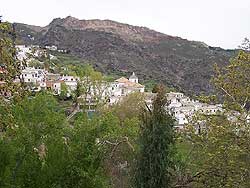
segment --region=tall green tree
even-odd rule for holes
[[[103,75],[99,72],[95,71],[90,65],[87,65],[83,66],[77,66],[73,69],[76,73],[79,78],[76,91],[75,90],[74,98],[78,97],[79,98],[74,100],[79,104],[81,104],[82,108],[87,109],[95,108],[96,109],[106,103],[106,99],[107,95],[105,92],[106,88],[107,90],[108,85],[104,80],[104,79]]]
[[[157,97],[154,99],[153,106],[153,110],[145,109],[142,116],[142,123],[140,139],[140,145],[135,172],[135,187],[140,188],[165,188],[170,187],[171,182],[169,172],[172,166],[173,156],[174,134],[173,125],[174,127],[174,121],[172,117],[167,113],[165,109],[167,102],[165,91],[163,86],[161,86],[158,91]]]
[[[15,31],[13,25],[7,22],[0,22],[0,133],[5,132],[7,128],[13,127],[13,117],[11,113],[11,109],[10,107],[15,101],[20,100],[25,93],[24,88],[22,84],[22,79],[19,83],[17,78],[21,77],[20,76],[20,67],[25,65],[24,62],[20,62],[17,57],[17,52],[15,46]]]
[[[131,93],[111,107],[104,108],[102,112],[102,129],[106,129],[105,137],[104,137],[99,140],[106,140],[106,150],[108,154],[105,158],[105,168],[110,176],[111,183],[112,187],[118,187],[127,188],[131,186],[130,181],[133,175],[132,170],[137,149],[138,149],[138,141],[139,129],[141,122],[140,118],[141,110],[145,103],[144,99],[143,94],[139,93]]]

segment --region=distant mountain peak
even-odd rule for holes
[[[49,28],[55,26],[62,26],[70,30],[83,30],[90,29],[98,31],[102,31],[112,33],[118,35],[122,38],[126,40],[147,41],[158,41],[162,39],[162,38],[171,37],[167,35],[150,29],[146,27],[133,26],[131,25],[118,22],[110,20],[102,20],[98,19],[86,20],[81,20],[71,16],[67,16],[66,18],[56,18],[45,28]]]
[[[68,16],[63,19],[68,20],[80,20],[77,18],[73,17],[69,15],[70,16]]]

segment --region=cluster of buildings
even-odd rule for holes
[[[201,101],[196,100],[184,95],[183,93],[177,92],[170,92],[166,94],[166,95],[168,102],[166,106],[166,110],[175,118],[176,122],[175,129],[179,130],[183,129],[186,124],[190,123],[193,117],[198,113],[206,115],[215,115],[223,111],[222,106],[221,104],[217,104],[213,105],[205,103],[199,102]],[[155,93],[144,92],[145,100],[145,101],[148,105],[150,109],[151,108],[153,99],[156,95]]]
[[[99,95],[99,99],[110,105],[114,104],[121,100],[125,96],[131,93],[138,92],[143,93],[145,97],[145,101],[150,108],[152,105],[152,101],[156,94],[147,92],[145,92],[145,86],[139,83],[138,77],[134,73],[128,78],[122,77],[112,82],[103,82],[99,83],[99,87],[94,86],[94,84],[90,83],[86,83],[90,85],[87,85],[84,83],[87,79],[73,76],[63,75],[51,73],[43,69],[39,69],[32,67],[27,67],[21,71],[20,79],[27,84],[32,91],[48,90],[52,91],[54,95],[60,95],[62,90],[62,83],[67,89],[67,96],[72,95],[72,92],[76,90],[79,83],[85,84],[86,85],[88,89],[87,95],[79,97],[79,101],[83,100],[85,104],[88,104],[89,108],[94,109],[96,102],[96,98],[93,100],[93,96]],[[195,114],[199,112],[204,114],[211,115],[215,114],[223,110],[221,104],[215,105],[211,105],[197,101],[186,96],[182,93],[176,92],[167,93],[167,98],[169,102],[166,108],[175,118],[177,123],[176,128],[178,129],[182,129],[184,125],[188,123]],[[31,50],[24,46],[19,46],[21,53],[19,53],[19,58],[23,59],[29,51]],[[54,46],[52,46],[53,51],[58,49]],[[4,72],[1,68],[0,71]]]
[[[167,94],[167,98],[169,102],[167,108],[171,114],[176,118],[177,124],[176,128],[181,130],[184,126],[184,125],[189,123],[194,115],[197,113],[200,113],[208,115],[215,115],[218,113],[222,112],[222,105],[220,104],[212,105],[204,103],[201,102],[197,100],[191,99],[183,94],[184,93],[175,92],[171,92]]]
[[[79,79],[77,77],[65,75],[62,76],[59,74],[50,73],[44,69],[37,69],[33,67],[27,67],[21,71],[20,79],[22,79],[24,83],[26,83],[30,88],[33,91],[49,90],[53,92],[55,95],[59,95],[61,92],[62,87],[61,87],[64,82],[68,89],[69,94],[77,88],[77,83]]]
[[[84,79],[80,80],[78,77],[65,75],[56,74],[47,72],[45,69],[37,69],[33,67],[27,67],[22,70],[20,78],[27,84],[31,86],[30,88],[37,91],[49,89],[56,95],[59,95],[61,92],[61,86],[64,82],[69,91],[69,95],[72,91],[76,90],[78,82],[84,82]],[[139,92],[143,93],[146,87],[142,85],[138,82],[138,77],[134,73],[128,78],[122,77],[110,83],[106,83],[104,82],[100,84],[101,89],[98,94],[102,95],[102,99],[108,95],[109,99],[108,101],[111,105],[117,102],[123,97],[133,92]],[[96,92],[92,86],[89,93],[93,94]]]
[[[145,86],[139,83],[137,76],[133,73],[129,78],[122,77],[110,83],[103,83],[97,93],[92,89],[87,97],[80,96],[79,98],[87,101],[92,108],[94,106],[95,102],[91,96],[95,94],[100,94],[100,99],[105,101],[111,105],[116,103],[121,100],[125,96],[131,93],[138,92],[143,93],[145,97],[145,102],[151,107],[153,99],[156,94],[153,93],[145,92]],[[56,74],[47,72],[43,69],[36,69],[32,67],[26,67],[21,74],[21,78],[28,86],[29,84],[31,90],[35,91],[48,90],[52,91],[54,95],[60,95],[63,83],[67,86],[68,96],[77,89],[77,85],[80,80],[78,77]],[[176,92],[167,93],[167,98],[169,102],[166,108],[175,118],[177,123],[176,128],[181,129],[189,122],[195,113],[199,112],[205,114],[212,115],[222,111],[222,106],[219,104],[215,105],[211,105],[197,101],[186,96],[182,93]]]
[[[144,93],[146,102],[150,106],[152,105],[152,101],[156,94],[152,93],[145,92],[145,86],[139,83],[138,77],[133,73],[129,78],[122,77],[118,79],[113,82],[107,83],[101,83],[98,91],[94,91],[94,87],[90,86],[89,95],[87,96],[80,96],[79,98],[84,100],[88,102],[89,106],[94,106],[95,102],[92,96],[96,95],[100,95],[100,99],[106,102],[111,105],[116,103],[124,97],[131,93],[137,92]],[[186,96],[182,93],[176,92],[171,92],[167,94],[167,98],[169,102],[166,108],[171,114],[175,117],[177,124],[176,128],[180,129],[184,128],[182,127],[189,122],[194,114],[199,112],[210,115],[215,114],[223,110],[221,104],[215,105],[211,105],[204,103],[202,103],[197,100],[192,99]],[[27,67],[22,71],[21,78],[25,83],[30,84],[33,91],[48,90],[52,91],[56,95],[60,95],[62,87],[62,83],[66,84],[68,91],[68,96],[70,96],[72,92],[76,90],[78,82],[81,80],[77,77],[72,76],[49,73],[43,69],[36,69],[31,67]]]
[[[55,51],[62,53],[66,53],[69,51],[64,49],[59,49],[58,47],[54,45],[50,46],[46,46],[42,48],[40,46],[36,45],[32,45],[28,46],[24,45],[17,45],[16,48],[18,52],[17,55],[18,59],[21,60],[27,59],[28,54],[31,54],[37,57],[42,55],[46,53],[46,50]],[[51,55],[49,55],[51,59],[56,58],[56,57],[50,54]]]

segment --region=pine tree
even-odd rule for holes
[[[135,187],[140,188],[165,188],[170,187],[170,177],[168,171],[172,165],[172,161],[174,138],[174,133],[173,129],[174,121],[170,115],[166,112],[165,108],[167,100],[163,86],[159,87],[158,93],[154,101],[152,111],[148,107],[143,113],[142,118],[143,126],[141,127],[140,146],[137,161],[135,172]]]

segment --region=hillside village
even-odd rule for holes
[[[219,47],[211,47],[202,42],[191,41],[162,33],[143,27],[134,26],[110,20],[82,20],[69,16],[65,18],[56,18],[48,25],[43,27],[5,21],[0,17],[0,188],[43,188],[47,187],[60,188],[130,188],[201,188],[230,187],[250,188],[250,146],[250,40],[245,39],[239,50],[225,50]],[[80,7],[90,7],[83,2]],[[95,5],[91,11],[97,9]],[[54,13],[56,7],[52,7]]]
[[[89,109],[94,110],[94,108],[96,101],[93,101],[94,94],[98,94],[101,100],[105,102],[108,106],[114,104],[123,99],[123,97],[131,93],[138,92],[143,93],[145,96],[146,103],[150,106],[155,95],[154,93],[149,92],[145,92],[145,86],[139,83],[139,79],[134,72],[129,78],[122,77],[111,82],[102,82],[98,92],[94,91],[94,87],[90,87],[89,94],[85,99],[84,95],[79,97],[79,101],[83,98],[88,101],[90,105]],[[62,88],[62,84],[65,84],[67,87],[67,95],[70,96],[77,88],[78,82],[82,82],[85,80],[80,80],[80,78],[75,76],[55,74],[47,71],[44,69],[39,69],[32,67],[26,66],[21,72],[21,79],[27,84],[31,86],[30,89],[36,92],[43,90],[48,90],[52,91],[54,95],[60,95]],[[222,105],[218,104],[216,105],[212,105],[206,104],[190,98],[182,93],[178,92],[171,92],[167,94],[167,98],[169,102],[168,106],[166,107],[171,114],[175,117],[176,121],[176,129],[182,129],[191,119],[193,115],[197,112],[207,114],[215,114],[218,112],[222,111]],[[26,58],[25,54],[30,51],[29,47],[21,46],[17,46],[20,50],[18,57],[22,59]],[[54,46],[45,48],[52,50],[57,50],[57,47]],[[52,59],[57,57],[51,56]]]

